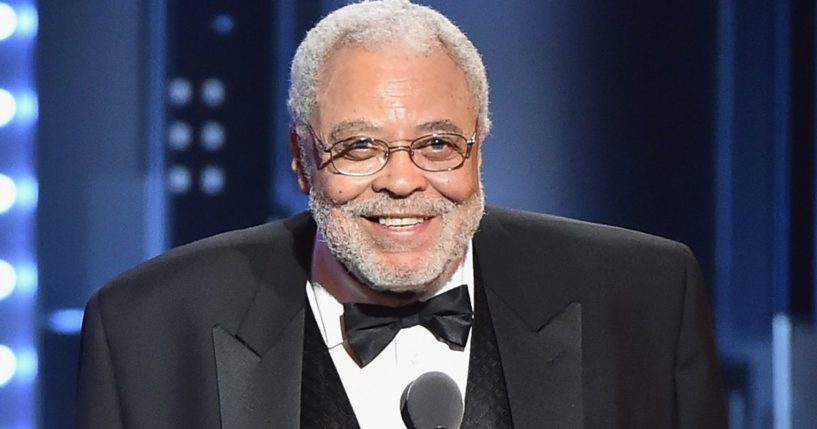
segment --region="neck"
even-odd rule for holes
[[[317,283],[341,303],[365,303],[396,307],[427,299],[431,297],[444,286],[449,278],[454,274],[465,256],[451,262],[437,279],[424,287],[422,293],[397,293],[378,291],[373,289],[350,273],[343,264],[338,261],[331,252],[320,233],[318,231],[313,251],[311,269],[312,281]]]

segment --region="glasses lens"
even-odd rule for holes
[[[340,141],[331,147],[330,152],[332,163],[339,172],[345,174],[360,175],[372,173],[380,169],[387,159],[388,146],[384,143],[367,137],[356,137]]]
[[[430,171],[443,171],[458,167],[461,165],[464,160],[468,145],[465,137],[455,134],[437,134],[420,138],[412,143],[413,155],[414,162],[421,168]]]

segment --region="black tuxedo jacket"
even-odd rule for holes
[[[482,278],[500,352],[513,421],[516,428],[726,428],[722,386],[716,362],[707,297],[695,259],[684,245],[644,234],[549,216],[489,208],[473,241],[476,265]],[[282,221],[221,235],[175,249],[128,272],[99,290],[89,301],[83,326],[77,425],[81,428],[245,428],[298,428],[306,285],[316,224],[306,213]]]

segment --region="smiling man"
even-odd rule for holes
[[[436,291],[462,261],[468,244],[484,211],[480,187],[477,117],[464,73],[440,46],[413,48],[395,41],[384,46],[367,47],[355,46],[339,48],[328,58],[318,78],[317,95],[318,105],[307,119],[311,134],[303,142],[295,135],[296,158],[304,159],[309,172],[296,167],[303,190],[310,194],[310,208],[333,255],[369,288],[387,292],[407,292],[423,294]],[[315,157],[309,152],[314,148],[319,149]]]
[[[279,222],[214,237],[171,251],[119,277],[91,297],[84,322],[79,400],[79,428],[163,427],[228,428],[391,428],[417,425],[410,407],[401,407],[401,398],[415,379],[428,374],[450,381],[454,390],[438,397],[430,388],[431,415],[446,403],[454,409],[454,422],[434,426],[474,428],[722,428],[726,425],[706,294],[694,256],[679,243],[635,232],[544,215],[485,207],[480,177],[481,150],[490,129],[487,77],[477,49],[456,26],[436,11],[402,0],[379,0],[345,6],[324,18],[307,35],[293,58],[290,92],[292,168],[309,200],[310,211]]]

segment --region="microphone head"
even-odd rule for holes
[[[441,372],[429,372],[422,375],[408,385],[403,392],[401,399],[401,416],[408,429],[455,429],[459,428],[463,418],[464,408],[462,395],[455,381],[447,375]]]

